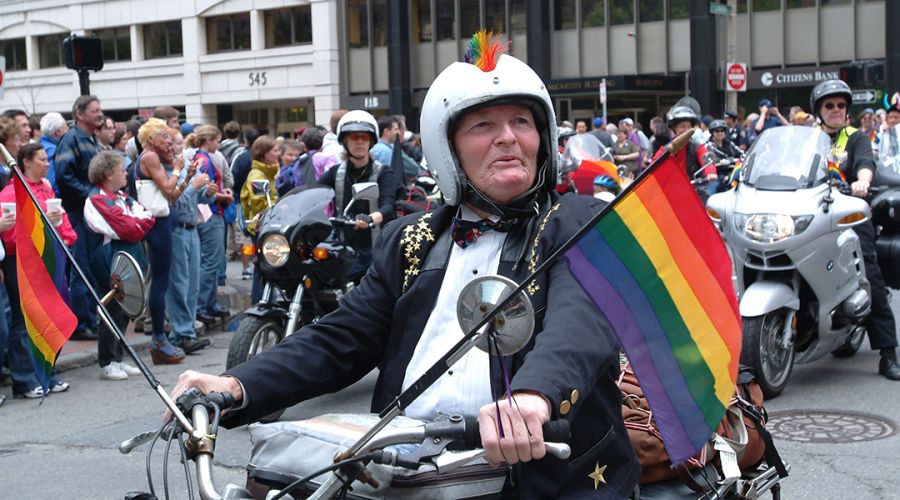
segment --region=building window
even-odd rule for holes
[[[388,24],[386,0],[372,0],[372,14],[373,18],[372,31],[372,42],[373,46],[378,47],[386,46],[388,37],[387,31],[388,29]]]
[[[410,11],[413,17],[412,38],[413,43],[424,43],[431,42],[433,38],[431,19],[431,4],[430,0],[411,0],[411,6]]]
[[[738,7],[738,14],[744,14],[748,12],[748,9],[747,0],[739,0],[737,1]]]
[[[349,47],[353,48],[368,47],[369,42],[368,27],[367,0],[349,0],[347,12],[347,28]]]
[[[6,71],[27,70],[26,49],[25,38],[17,38],[19,39],[0,40],[0,52],[6,59]]]
[[[265,11],[265,26],[266,48],[307,44],[312,44],[311,9],[309,5],[290,8]]]
[[[39,62],[39,68],[49,68],[62,66],[62,46],[63,40],[70,34],[66,33],[60,33],[58,34],[46,35],[38,37]]]
[[[492,31],[495,33],[506,33],[506,15],[505,0],[484,0],[485,6],[485,21],[484,25],[485,29]]]
[[[639,4],[639,13],[638,18],[639,22],[647,22],[662,21],[664,18],[664,4],[663,0],[642,0]]]
[[[454,7],[454,0],[435,0],[436,24],[436,38],[438,41],[445,40],[451,40],[456,38],[456,21]]]
[[[821,6],[842,5],[850,4],[852,0],[821,0]]]
[[[553,7],[554,30],[562,30],[575,29],[575,11],[575,0],[554,0]]]
[[[522,34],[526,33],[526,11],[525,0],[511,0],[510,5],[510,16],[511,32],[514,34]]]
[[[244,50],[250,50],[250,18],[249,13],[213,17],[207,18],[206,22],[207,36],[207,48],[209,53]]]
[[[610,24],[615,25],[634,24],[634,2],[631,0],[610,0]]]
[[[581,12],[582,16],[582,27],[601,27],[605,26],[605,0],[582,0],[582,8]]]
[[[172,21],[169,22],[147,25],[143,27],[144,35],[145,58],[149,59],[179,56],[183,55],[182,34],[181,21]]]
[[[781,9],[781,0],[753,0],[753,12],[757,12],[779,10]]]
[[[93,34],[101,40],[104,62],[127,61],[131,61],[130,32],[128,27],[120,27],[98,30],[94,30]]]
[[[689,4],[689,0],[669,0],[669,19],[675,20],[680,19],[688,19],[690,13]]]
[[[461,32],[460,36],[465,40],[469,39],[479,30],[481,25],[480,14],[479,0],[459,0],[460,8],[460,20]]]

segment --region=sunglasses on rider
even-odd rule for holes
[[[833,103],[829,102],[824,104],[823,107],[828,110],[831,110],[835,108],[840,109],[838,110],[843,110],[847,108],[847,104],[844,102]]]
[[[369,134],[364,132],[351,132],[346,134],[346,137],[351,140],[357,140],[361,141],[364,140],[368,141],[369,139]]]

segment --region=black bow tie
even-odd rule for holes
[[[454,241],[459,247],[464,249],[470,245],[474,244],[479,236],[488,231],[493,230],[500,232],[506,232],[510,231],[517,221],[516,219],[507,220],[501,219],[495,222],[487,219],[473,221],[461,219],[454,217],[451,225],[452,237]]]

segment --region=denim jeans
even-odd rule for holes
[[[175,216],[156,218],[155,224],[147,235],[146,240],[149,250],[150,271],[152,275],[152,279],[148,294],[148,311],[151,319],[153,339],[159,341],[165,339],[166,296],[169,285],[170,271],[172,255],[172,237],[175,226]]]
[[[9,327],[9,301],[7,292],[5,286],[0,286],[0,366],[4,366],[8,349]]]
[[[201,313],[213,314],[219,309],[216,296],[220,264],[225,261],[225,227],[223,217],[214,213],[207,222],[198,226],[197,229],[200,242],[200,268],[199,291],[196,310]]]
[[[176,225],[172,235],[172,242],[171,265],[169,277],[169,285],[166,295],[166,306],[172,329],[169,338],[174,345],[180,346],[184,339],[196,339],[196,333],[194,325],[196,314],[199,289],[200,261],[200,241],[196,229],[187,229]]]
[[[73,267],[69,272],[70,294],[72,311],[78,319],[77,331],[82,331],[88,328],[97,329],[96,305],[87,288]],[[98,289],[92,274],[87,253],[87,227],[82,214],[74,212],[68,212],[69,220],[78,237],[74,247],[74,256],[77,263],[93,288]]]

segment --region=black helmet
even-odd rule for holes
[[[687,120],[690,121],[693,126],[697,126],[699,123],[699,118],[697,113],[689,106],[681,104],[677,104],[669,110],[666,116],[667,124],[670,128],[674,128],[677,123]]]
[[[810,96],[810,106],[815,116],[819,117],[820,103],[823,99],[830,97],[842,97],[846,100],[848,109],[852,102],[852,92],[848,84],[841,80],[828,80],[821,82],[814,87]]]
[[[719,130],[719,129],[727,131],[727,126],[724,120],[720,119],[715,119],[710,123],[709,127],[708,127],[710,131]]]

